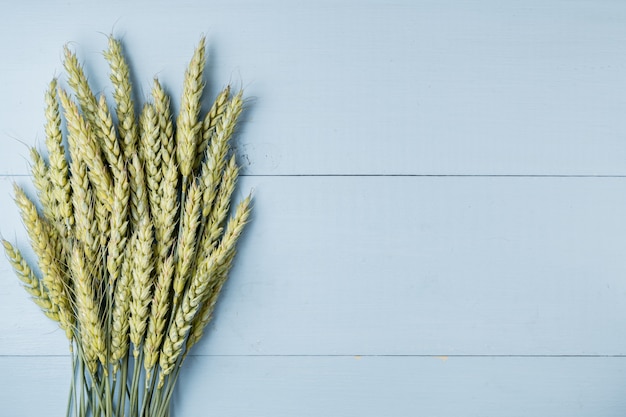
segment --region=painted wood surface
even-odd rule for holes
[[[199,346],[199,354],[338,355],[365,354],[402,355],[508,355],[611,355],[626,354],[626,265],[623,254],[626,243],[626,178],[352,177],[247,177],[241,182],[239,194],[255,189],[254,218],[240,246],[240,258],[221,302],[218,317],[208,339]],[[64,354],[67,348],[63,333],[50,324],[24,294],[16,280],[7,281],[11,302],[0,303],[0,316],[1,354]],[[0,227],[23,235],[16,213],[0,220]],[[3,180],[0,195],[10,195],[9,182]],[[6,260],[2,259],[2,274],[12,277]],[[24,314],[11,314],[18,303]]]
[[[219,416],[229,417],[250,416],[267,417],[296,415],[306,417],[332,415],[351,417],[388,415],[445,417],[449,416],[486,417],[516,416],[622,417],[624,408],[623,381],[626,376],[626,358],[605,358],[451,357],[288,357],[282,356],[236,357],[192,356],[180,380],[173,405],[174,415],[188,417]],[[66,407],[68,357],[2,357],[0,367],[13,378],[0,392],[4,415],[15,417],[47,416]],[[33,395],[37,395],[37,401],[16,401],[24,397],[24,386]]]
[[[238,138],[238,154],[246,172],[238,193],[241,197],[254,188],[255,216],[240,247],[241,254],[207,336],[190,358],[175,401],[174,416],[477,416],[620,416],[626,413],[626,58],[626,3],[617,1],[314,1],[304,5],[281,1],[80,2],[0,2],[0,57],[0,233],[26,248],[25,234],[11,198],[11,182],[28,185],[27,146],[43,143],[43,93],[52,75],[63,76],[60,53],[67,41],[85,63],[94,89],[111,95],[102,53],[108,32],[122,37],[131,61],[137,97],[144,98],[153,76],[158,75],[177,103],[184,67],[201,32],[209,39],[208,97],[228,82],[244,86],[249,98],[245,120]],[[36,310],[2,258],[0,267],[0,416],[63,415],[68,385],[69,364],[64,336]]]
[[[213,94],[228,81],[244,86],[251,101],[246,128],[240,142],[242,158],[251,174],[469,174],[626,175],[626,118],[626,57],[624,53],[626,8],[621,1],[413,1],[316,1],[312,2],[196,1],[165,2],[156,0],[91,2],[72,1],[22,2],[3,6],[8,18],[0,28],[0,55],[3,59],[0,113],[0,131],[8,158],[2,161],[0,173],[24,174],[22,142],[42,141],[43,93],[52,75],[62,75],[62,45],[69,43],[86,63],[95,90],[111,93],[101,52],[107,46],[104,34],[113,33],[122,37],[131,59],[139,97],[145,97],[155,73],[178,99],[184,68],[202,31],[209,35],[209,85]]]

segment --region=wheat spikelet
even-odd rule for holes
[[[202,140],[199,141],[194,169],[197,170],[205,156],[205,152],[215,133],[216,127],[221,118],[227,109],[229,96],[230,96],[230,86],[226,86],[219,94],[213,104],[210,110],[206,115],[203,121],[202,136]]]
[[[52,304],[46,289],[41,281],[32,270],[19,251],[9,242],[3,239],[2,242],[7,257],[17,276],[23,284],[24,288],[31,296],[33,302],[39,306],[47,317],[59,323],[58,307]]]
[[[144,368],[149,372],[153,369],[157,362],[166,323],[167,315],[169,311],[170,294],[172,281],[174,270],[174,261],[173,256],[170,256],[160,263],[152,302],[149,322],[144,347]]]
[[[133,278],[131,289],[130,322],[130,339],[134,346],[133,354],[136,359],[140,351],[140,346],[143,341],[146,329],[153,284],[151,274],[153,266],[152,249],[153,237],[149,216],[145,216],[140,218],[137,230],[138,234],[133,251],[133,266],[131,271]]]
[[[187,178],[191,176],[195,161],[196,149],[202,124],[198,119],[200,108],[200,100],[204,84],[202,78],[205,65],[205,38],[202,37],[196,49],[185,74],[183,93],[181,101],[181,107],[177,121],[176,137],[177,143],[177,158],[180,171],[183,177]]]
[[[74,222],[71,198],[71,188],[69,180],[69,167],[66,158],[61,129],[61,122],[57,92],[57,82],[54,78],[50,84],[45,96],[46,107],[45,111],[46,121],[45,129],[46,135],[46,145],[48,150],[49,158],[48,178],[50,183],[52,204],[54,208],[55,225],[59,230],[62,237],[66,237],[70,232]]]
[[[109,49],[105,51],[104,55],[110,66],[110,78],[114,87],[114,97],[116,104],[119,134],[123,145],[123,149],[124,159],[128,161],[136,151],[137,133],[137,127],[132,96],[129,67],[122,53],[121,42],[109,36]]]
[[[99,303],[93,282],[93,277],[89,272],[85,264],[85,259],[84,254],[79,245],[74,245],[72,252],[70,265],[76,296],[76,301],[75,305],[77,321],[79,325],[80,341],[90,373],[95,374],[97,367],[98,361],[104,365],[106,365],[106,348],[103,330],[98,314]],[[106,374],[106,366],[104,368]]]

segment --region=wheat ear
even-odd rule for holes
[[[74,237],[85,245],[85,250],[91,266],[96,262],[97,243],[97,225],[94,225],[95,221],[95,210],[93,192],[90,185],[85,162],[81,159],[79,155],[76,155],[71,166],[72,173],[70,181],[72,192],[72,201],[74,217]],[[70,145],[70,150],[74,147]],[[94,232],[94,226],[96,227]]]
[[[134,104],[132,97],[132,92],[129,67],[123,55],[122,48],[120,41],[109,36],[109,49],[105,51],[104,55],[110,66],[110,78],[114,87],[114,97],[116,104],[119,134],[123,145],[122,145],[125,160],[129,161],[136,150],[137,134],[137,125],[135,117]]]
[[[217,189],[225,162],[229,147],[229,141],[232,136],[238,118],[242,111],[243,107],[242,92],[240,91],[230,101],[223,115],[217,123],[215,133],[207,151],[207,155],[201,166],[201,172],[200,177],[204,184],[203,209],[203,217],[208,216],[217,193]]]
[[[178,300],[185,287],[190,269],[196,253],[197,231],[200,220],[200,207],[202,200],[202,192],[199,181],[194,181],[188,192],[181,215],[181,226],[177,250],[177,257],[176,273],[173,286],[174,292],[174,299]]]
[[[98,128],[101,132],[102,136],[102,150],[110,167],[114,180],[117,180],[124,170],[125,165],[124,160],[111,115],[106,102],[104,95],[101,95],[98,101],[98,111],[96,121]]]
[[[202,37],[196,49],[185,74],[183,92],[181,103],[181,107],[177,121],[176,139],[177,141],[177,156],[180,172],[185,179],[191,176],[194,164],[198,139],[201,132],[202,124],[198,119],[200,111],[200,100],[204,84],[202,77],[205,64],[205,38]]]
[[[98,295],[95,290],[94,282],[94,278],[86,267],[84,254],[79,245],[74,245],[72,252],[70,265],[75,292],[76,301],[75,306],[80,336],[78,339],[81,344],[84,355],[90,372],[94,375],[97,370],[98,361],[104,365],[103,369],[106,375],[107,366],[105,337],[98,313],[100,302]]]
[[[194,170],[196,170],[200,167],[201,163],[205,156],[205,152],[212,139],[215,134],[216,127],[227,108],[231,89],[229,85],[219,93],[210,110],[206,115],[203,121],[202,134],[202,140],[199,142],[197,151],[196,160],[194,166]]]
[[[153,283],[151,273],[153,268],[152,247],[153,240],[152,233],[152,228],[149,217],[142,217],[138,226],[138,234],[133,251],[133,264],[132,273],[133,279],[131,287],[130,326],[130,339],[134,346],[133,354],[136,359],[138,357],[145,333],[149,314],[149,308],[152,292]]]
[[[56,322],[60,322],[58,311],[58,307],[53,304],[50,299],[48,293],[41,280],[37,277],[20,252],[9,242],[3,239],[2,242],[7,257],[16,274],[22,283],[25,289],[31,296],[33,302],[41,308],[45,315]]]
[[[159,188],[159,195],[160,207],[154,218],[155,229],[157,244],[157,258],[164,259],[168,256],[173,246],[174,236],[178,222],[178,185],[179,181],[178,170],[175,159],[171,158],[167,164],[164,160],[165,169],[164,176]]]
[[[158,360],[158,356],[166,324],[170,306],[170,293],[174,269],[174,261],[173,256],[169,256],[168,258],[160,262],[154,294],[151,306],[150,318],[144,345],[144,367],[148,373],[154,368]]]
[[[45,129],[46,137],[46,144],[49,156],[49,162],[48,177],[50,182],[52,203],[55,210],[55,223],[60,232],[62,237],[67,237],[71,230],[74,222],[73,212],[71,200],[71,192],[69,167],[66,159],[61,128],[61,120],[57,92],[57,80],[53,79],[45,96],[46,107],[45,111],[46,121]]]
[[[194,319],[191,327],[189,336],[186,343],[186,347],[185,356],[195,344],[198,343],[202,336],[206,327],[210,322],[215,309],[216,303],[222,288],[226,281],[235,255],[234,250],[225,260],[221,268],[217,271],[216,276],[217,276],[202,302],[201,308]]]
[[[95,128],[96,127],[97,113],[97,104],[96,99],[90,87],[82,66],[79,62],[74,52],[73,52],[65,45],[64,52],[65,57],[64,62],[64,67],[68,75],[68,83],[75,93],[81,108],[83,114],[88,123]]]
[[[162,179],[161,162],[161,147],[159,127],[159,121],[154,106],[150,104],[145,104],[140,120],[141,132],[139,146],[139,154],[144,164],[145,176],[151,212],[154,217],[159,207],[159,187]]]
[[[231,198],[236,186],[239,172],[239,168],[236,163],[236,157],[232,155],[228,164],[223,172],[219,189],[207,220],[206,225],[201,238],[202,256],[208,256],[216,245],[218,238],[222,235],[224,224],[229,212]]]
[[[79,113],[78,108],[74,102],[70,100],[66,93],[60,91],[61,102],[65,111],[68,129],[68,141],[72,158],[76,157],[85,162],[88,168],[88,177],[94,187],[98,199],[110,212],[112,204],[112,181],[108,170],[104,163],[100,149],[94,136],[93,130]]]
[[[16,203],[19,209],[25,226],[32,244],[33,249],[39,260],[39,267],[43,275],[43,282],[48,292],[51,302],[58,308],[59,314],[59,323],[61,328],[66,332],[66,336],[71,340],[73,336],[73,329],[74,319],[71,307],[71,301],[66,282],[61,272],[58,255],[54,250],[54,245],[50,239],[49,226],[41,219],[33,202],[29,200],[21,188],[15,185],[14,190]]]

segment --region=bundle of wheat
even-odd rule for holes
[[[18,249],[4,239],[3,245],[17,275],[36,304],[64,330],[69,342],[74,366],[67,416],[168,416],[171,396],[182,364],[190,349],[199,341],[212,316],[217,299],[234,259],[236,243],[250,215],[250,196],[239,203],[229,220],[230,206],[239,170],[229,144],[243,104],[241,91],[233,95],[227,86],[218,96],[206,115],[201,115],[206,40],[202,38],[186,71],[179,115],[173,123],[169,98],[156,78],[152,90],[152,102],[144,104],[140,116],[136,117],[128,66],[119,41],[110,37],[105,57],[110,66],[117,126],[104,96],[96,97],[75,54],[66,48],[64,64],[75,99],[58,87],[56,79],[52,81],[45,97],[47,159],[36,148],[31,149],[33,181],[38,193],[39,204],[28,198],[23,189],[15,185],[15,198],[38,261],[38,270],[31,268]],[[62,114],[68,127],[65,139],[62,128]]]

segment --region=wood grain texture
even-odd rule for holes
[[[189,1],[172,4],[166,1],[81,3],[54,1],[41,3],[22,2],[3,7],[12,16],[0,28],[0,54],[3,58],[0,112],[0,139],[8,156],[0,166],[0,173],[23,174],[26,166],[18,156],[28,154],[17,140],[29,143],[43,140],[43,93],[52,75],[62,75],[62,46],[67,42],[77,51],[96,90],[111,93],[101,52],[106,46],[105,33],[120,35],[130,56],[138,97],[146,97],[155,73],[178,103],[184,68],[202,31],[209,35],[209,87],[213,95],[228,81],[244,86],[250,102],[239,150],[250,174],[472,174],[625,175],[626,100],[626,55],[622,54],[626,35],[626,4],[616,1],[433,1],[311,2],[306,5],[276,1],[268,3]]]
[[[240,257],[223,297],[210,336],[198,346],[198,352],[208,354],[333,355],[337,354],[520,355],[605,355],[626,354],[626,279],[626,215],[626,178],[538,178],[306,177],[246,177],[241,183],[239,195],[255,189],[254,217],[240,247]],[[3,260],[2,273],[11,279],[2,281],[0,322],[1,354],[64,354],[67,347],[62,334],[41,323],[46,321],[20,290]],[[15,230],[15,218],[0,219],[1,230]],[[4,182],[0,195],[8,195],[8,182]],[[22,315],[12,313],[18,307]]]

